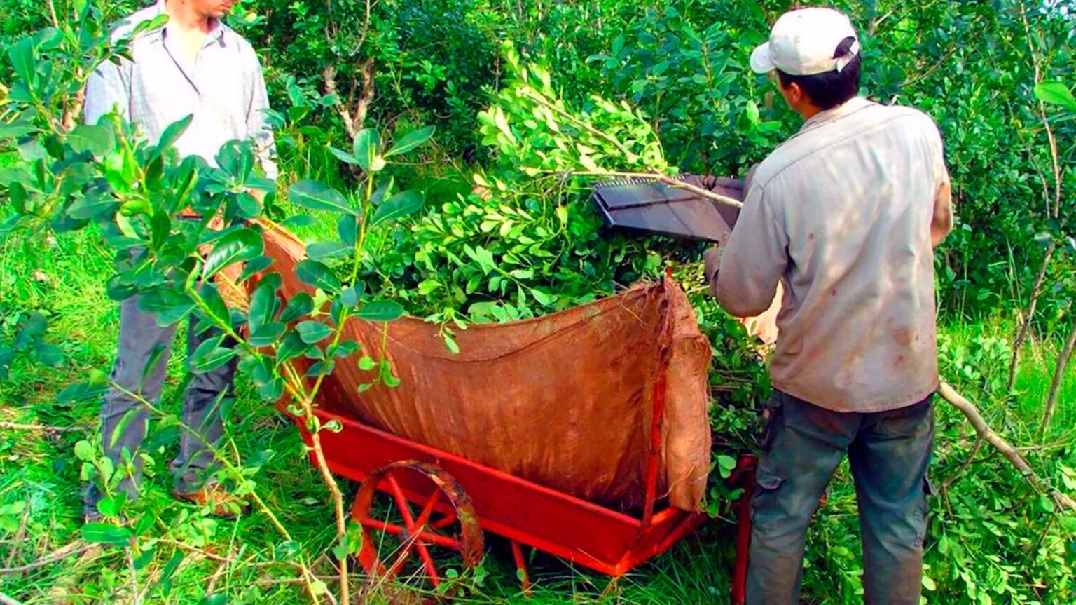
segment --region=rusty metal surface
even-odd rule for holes
[[[428,549],[433,546],[458,550],[465,566],[474,568],[484,556],[484,538],[473,503],[456,479],[435,464],[416,461],[401,461],[388,464],[372,472],[362,484],[356,496],[351,513],[353,518],[362,525],[362,542],[358,559],[371,579],[394,579],[408,558],[416,551],[433,586],[437,587],[441,580]],[[374,496],[379,491],[387,494],[393,498],[395,506],[404,520],[403,526],[372,519]],[[372,528],[399,538],[400,549],[387,568],[371,533]],[[421,508],[417,516],[411,508],[411,503]],[[458,525],[458,531],[445,534],[454,525]],[[435,512],[443,516],[438,521],[433,522]]]

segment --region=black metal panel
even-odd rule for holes
[[[688,239],[719,241],[730,232],[738,215],[738,209],[722,204],[693,192],[653,179],[632,178],[612,180],[599,184],[593,192],[591,198],[609,226],[616,228]],[[743,180],[717,177],[687,175],[677,180],[740,201],[745,197]]]

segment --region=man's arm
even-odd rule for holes
[[[788,238],[782,222],[775,216],[760,187],[752,187],[748,192],[736,224],[721,253],[716,278],[711,280],[711,292],[726,311],[735,317],[753,317],[767,310],[773,302],[779,282],[788,266]]]
[[[263,72],[257,57],[251,49],[249,76],[252,80],[251,93],[246,117],[249,136],[253,139],[256,153],[267,178],[275,181],[278,175],[278,169],[273,157],[275,153],[275,142],[273,134],[267,120],[267,113],[270,108]]]
[[[929,142],[933,158],[934,180],[936,184],[935,195],[930,228],[931,242],[933,247],[940,245],[947,235],[951,232],[953,224],[953,212],[951,194],[951,178],[945,162],[944,151],[944,144],[941,133],[934,121],[930,119]]]
[[[930,229],[932,246],[936,247],[940,245],[947,235],[951,232],[953,223],[953,214],[951,198],[951,187],[950,183],[947,179],[939,185],[935,198]]]

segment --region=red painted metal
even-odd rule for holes
[[[455,478],[466,490],[474,506],[481,528],[611,576],[621,576],[639,563],[668,549],[674,542],[702,524],[706,518],[705,513],[690,513],[674,509],[665,509],[653,517],[649,526],[644,526],[641,519],[617,512],[476,463],[461,457],[400,438],[364,425],[352,419],[318,410],[322,423],[337,419],[344,429],[337,433],[322,431],[321,439],[329,469],[337,474],[357,480],[364,480],[376,469],[399,460],[415,460],[435,464]],[[410,483],[402,476],[397,478],[402,492],[408,500],[421,507],[430,496],[429,487]],[[297,423],[308,443],[310,437],[301,421]],[[312,454],[311,463],[317,464]]]
[[[661,429],[664,421],[665,403],[665,393],[669,350],[667,346],[659,351],[658,375],[652,396],[653,400],[651,426],[651,440],[647,460],[646,487],[642,523],[644,527],[649,526],[652,521],[657,493],[657,478],[659,467],[662,439]],[[668,300],[661,302],[661,314],[662,318],[660,329],[662,336],[659,342],[668,342],[668,333],[671,329],[671,323],[668,317]],[[666,279],[671,279],[672,275],[671,268],[666,268]]]
[[[513,557],[516,565],[524,594],[529,597],[531,587],[527,570],[526,564],[524,560],[519,542],[515,540],[511,540],[511,545],[513,553]]]
[[[751,533],[751,503],[752,493],[755,481],[755,472],[757,465],[757,458],[753,455],[741,457],[736,470],[730,479],[735,484],[740,486],[744,490],[735,505],[737,510],[737,531],[736,556],[731,591],[732,605],[744,605],[746,600],[746,594],[747,572]]]
[[[458,550],[462,550],[462,545],[459,541],[436,534],[428,532],[420,532],[416,534],[411,533],[407,528],[391,523],[365,516],[354,516],[355,520],[364,526],[386,532],[397,536],[406,534],[413,537],[417,536],[426,542],[447,548]]]
[[[664,419],[665,405],[666,367],[668,359],[668,350],[663,350],[659,367],[659,375],[655,383],[653,398],[650,451],[648,453],[647,465],[646,488],[642,521],[644,526],[649,526],[652,521],[656,497],[657,479],[662,441],[662,427]],[[669,327],[668,318],[663,318],[662,329],[664,333]],[[663,315],[667,310],[667,304],[663,303]]]
[[[362,528],[362,541],[358,555],[360,562],[371,578],[396,578],[412,555],[417,555],[417,565],[432,588],[437,589],[442,582],[429,548],[440,547],[460,552],[464,565],[474,567],[484,555],[484,543],[472,504],[455,479],[437,466],[415,461],[400,461],[373,470],[356,495],[351,514]],[[373,497],[377,490],[390,495],[402,520],[402,525],[373,518]],[[384,539],[375,539],[370,530],[377,530],[394,537],[389,543],[394,546],[386,557],[379,546]],[[437,523],[431,523],[435,513],[446,516]],[[412,502],[422,507],[417,516],[411,506]],[[459,526],[457,531],[437,533],[455,525]],[[422,495],[415,491],[415,486],[420,486]]]

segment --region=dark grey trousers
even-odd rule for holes
[[[200,488],[213,469],[213,457],[206,444],[219,444],[222,433],[221,403],[234,396],[231,390],[238,360],[234,360],[210,373],[193,374],[183,398],[182,423],[196,432],[181,429],[179,451],[171,466],[175,481],[175,490],[190,492]],[[121,302],[118,350],[111,374],[112,381],[127,391],[138,394],[148,402],[158,405],[177,326],[159,327],[155,315],[138,308],[139,296]],[[113,386],[104,395],[100,415],[104,452],[119,470],[125,449],[131,455],[134,470],[118,486],[131,500],[138,496],[142,475],[142,462],[138,451],[146,435],[149,412],[139,400]],[[196,320],[192,314],[189,324],[187,343],[188,357],[206,340],[221,333],[214,328],[198,335],[195,330]],[[84,512],[93,517],[103,494],[96,481],[90,480],[84,493]],[[235,346],[233,341],[226,338],[223,346]],[[153,368],[147,368],[150,361],[154,361]]]
[[[747,605],[798,605],[806,531],[826,487],[843,457],[847,454],[856,489],[864,556],[864,605],[919,605],[921,592],[923,548],[930,490],[926,475],[932,453],[934,432],[933,395],[915,405],[887,412],[865,414],[832,412],[777,391],[768,405],[769,417],[757,474],[748,577]]]

